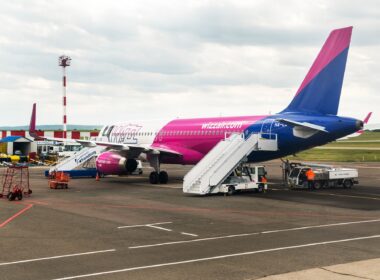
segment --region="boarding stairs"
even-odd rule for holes
[[[196,165],[185,175],[183,185],[183,192],[187,193],[203,195],[210,193],[227,178],[230,174],[241,162],[245,161],[250,153],[254,151],[274,151],[278,150],[277,138],[277,134],[267,133],[254,133],[245,137],[244,134],[233,134],[221,141]]]
[[[103,151],[107,148],[106,147],[100,146],[96,146],[92,147],[85,147],[76,153],[66,158],[65,158],[56,165],[50,168],[49,173],[51,174],[54,172],[65,171],[69,171],[83,167],[97,156]]]

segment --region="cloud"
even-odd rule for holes
[[[287,106],[309,68],[329,32],[335,28],[354,25],[354,30],[341,101],[340,114],[361,118],[369,110],[376,111],[375,105],[378,98],[377,89],[380,84],[378,60],[380,16],[376,1],[366,1],[365,5],[356,1],[258,1],[173,1],[89,1],[26,0],[3,2],[0,14],[0,97],[5,105],[2,114],[0,125],[15,125],[27,123],[31,104],[37,101],[40,124],[61,123],[61,70],[58,66],[58,56],[66,54],[72,57],[72,66],[68,67],[68,119],[70,123],[85,124],[94,123],[98,124],[138,118],[147,119],[167,118],[182,116],[248,115],[274,113]],[[373,121],[380,122],[380,118],[374,114]],[[18,108],[21,114],[14,114],[14,108]]]

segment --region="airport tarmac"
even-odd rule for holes
[[[145,174],[141,176],[103,178],[99,181],[92,179],[72,179],[67,190],[50,190],[40,168],[31,168],[32,196],[20,202],[10,202],[4,199],[0,199],[0,279],[197,279],[257,279],[267,276],[372,259],[372,267],[380,256],[380,164],[372,163],[343,164],[359,168],[360,184],[351,189],[327,189],[315,191],[290,191],[281,185],[280,160],[267,163],[269,181],[274,183],[266,194],[240,193],[232,196],[216,195],[201,197],[182,194],[182,178],[190,167],[174,166],[162,166],[169,172],[170,182],[166,185],[149,185],[147,176],[151,170],[144,169]]]

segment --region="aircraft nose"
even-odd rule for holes
[[[359,120],[356,121],[356,126],[357,130],[362,130],[364,126],[364,125],[363,121]]]

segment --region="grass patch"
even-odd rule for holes
[[[340,141],[341,142],[353,141],[372,140],[380,140],[380,132],[365,131],[363,134],[357,137],[355,137]]]
[[[348,147],[359,148],[361,147],[366,148],[364,147],[373,148],[380,148],[380,142],[357,142],[353,143],[347,142],[335,142],[325,145],[325,147]]]
[[[340,147],[351,148],[349,149],[313,149],[302,152],[296,155],[296,157],[292,156],[288,158],[290,160],[324,161],[349,162],[380,162],[380,150],[361,150],[360,148],[380,148],[380,142],[366,142],[376,140],[380,141],[380,132],[373,132],[365,131],[362,135],[352,138],[345,140],[330,143],[324,146],[331,148]],[[351,142],[353,141],[364,141],[362,142]]]
[[[296,157],[293,156],[289,157],[289,160],[299,160],[322,161],[326,161],[347,162],[380,162],[380,150],[358,150],[354,149],[350,150],[338,150],[330,149],[326,150],[320,149],[312,149],[300,153],[296,155]]]

